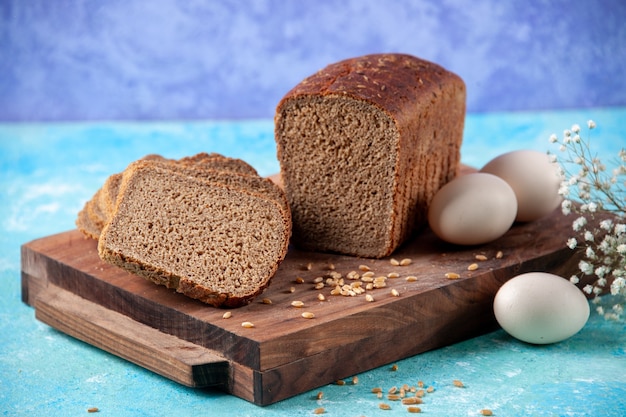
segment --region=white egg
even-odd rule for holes
[[[561,178],[557,163],[551,161],[547,154],[531,150],[520,150],[502,154],[489,162],[479,171],[492,174],[505,180],[515,192],[518,203],[518,207],[516,220],[522,222],[533,221],[550,213],[560,205],[562,199],[558,192],[561,182]]]
[[[513,223],[516,215],[517,203],[514,192],[505,181],[493,175],[484,173],[473,173],[458,177],[443,186],[435,195],[430,205],[428,213],[428,222],[434,233],[443,240],[452,243],[462,245],[473,245],[486,243],[495,240],[507,232]]]
[[[519,340],[534,344],[547,344],[562,341],[572,336],[582,329],[588,320],[590,312],[588,301],[582,291],[568,280],[553,274],[540,272],[532,272],[519,275],[506,282],[498,291],[495,297],[493,306],[496,320],[505,331]]]

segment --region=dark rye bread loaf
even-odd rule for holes
[[[103,230],[98,243],[99,255],[103,260],[210,305],[221,307],[237,307],[248,303],[266,287],[287,253],[291,223],[282,206],[273,199],[235,187],[201,179],[148,163],[138,162],[130,166],[124,173],[113,217]]]
[[[287,93],[277,106],[275,118],[275,136],[282,177],[288,201],[292,211],[294,244],[309,250],[337,252],[357,256],[379,258],[389,255],[419,227],[425,223],[428,204],[438,189],[456,175],[459,167],[465,112],[465,84],[458,76],[433,63],[404,54],[377,54],[350,59],[333,64],[307,78]]]

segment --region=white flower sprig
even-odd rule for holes
[[[560,159],[553,154],[554,161],[560,162],[563,178],[559,192],[564,199],[561,206],[563,214],[576,216],[572,223],[572,230],[577,233],[577,237],[570,237],[565,243],[571,250],[584,250],[584,255],[578,265],[580,271],[569,280],[577,285],[583,276],[595,276],[595,283],[586,285],[582,290],[588,294],[593,294],[597,312],[609,319],[621,320],[626,304],[626,150],[621,149],[615,162],[616,167],[609,171],[599,158],[592,154],[590,145],[591,133],[597,124],[590,119],[587,123],[588,135],[586,139],[580,137],[581,129],[576,123],[569,129],[564,130],[561,142],[556,134],[550,135],[550,143],[559,143],[559,151],[564,154],[565,158]],[[615,301],[607,312],[600,304],[600,295],[606,292],[607,286]],[[597,217],[602,219],[599,223],[592,221]]]

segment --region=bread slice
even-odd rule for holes
[[[123,173],[116,173],[108,177],[104,184],[85,205],[76,221],[77,228],[87,237],[97,239],[103,227],[110,219],[114,210],[118,192]],[[178,160],[168,159],[156,154],[150,154],[143,157],[140,161],[150,161],[164,165],[170,165],[192,167],[198,169],[222,170],[228,172],[255,177],[259,177],[256,170],[243,160],[224,156],[216,153],[206,153],[202,152],[192,156],[182,158]],[[285,199],[284,195],[281,190],[279,198]],[[275,194],[276,190],[271,191]]]
[[[389,255],[419,227],[425,223],[428,205],[438,189],[456,175],[459,164],[465,112],[465,84],[458,76],[433,63],[404,54],[377,54],[350,59],[333,64],[306,79],[289,91],[277,106],[275,118],[275,136],[282,177],[293,220],[293,240],[296,245],[309,250],[336,252],[365,257],[379,258]]]
[[[148,163],[134,163],[126,170],[121,184],[114,215],[102,232],[98,245],[99,255],[103,260],[210,305],[221,307],[237,307],[248,303],[266,287],[287,253],[290,231],[290,218],[286,216],[283,208],[274,200],[239,188],[200,179]]]
[[[238,172],[241,166],[236,161],[233,163],[232,170],[223,170],[212,168],[216,166],[219,168],[226,168],[226,166],[221,164],[188,164],[182,163],[170,164],[158,161],[140,161],[141,164],[148,164],[165,169],[169,169],[183,175],[191,176],[196,178],[219,183],[236,188],[240,188],[275,200],[281,207],[285,211],[285,215],[290,217],[290,212],[284,192],[273,182],[267,178],[263,178],[257,175],[250,175]]]

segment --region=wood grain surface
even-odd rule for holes
[[[388,258],[375,260],[332,254],[305,252],[292,248],[266,291],[247,306],[231,310],[216,309],[104,263],[98,257],[96,243],[74,230],[32,241],[22,246],[22,301],[34,306],[39,319],[64,332],[189,386],[217,385],[224,390],[262,406],[400,359],[457,342],[497,328],[492,309],[493,296],[503,283],[517,274],[532,271],[546,271],[569,277],[577,268],[578,256],[564,246],[564,237],[570,234],[571,220],[557,211],[535,222],[514,225],[506,235],[491,244],[474,247],[461,247],[445,244],[425,229]],[[371,269],[376,277],[397,274],[398,278],[387,278],[385,287],[368,291],[375,301],[367,302],[364,294],[353,296],[331,296],[332,285],[316,290],[314,281],[320,276],[324,281],[333,273],[343,274],[346,285],[354,281],[345,278],[350,271],[364,272],[359,269],[363,264]],[[391,258],[412,260],[409,266],[392,265]],[[303,319],[302,312],[314,313],[314,319]],[[292,307],[292,301],[303,301],[303,308]],[[242,328],[242,322],[253,322],[254,328]],[[446,278],[448,272],[459,274],[459,279]],[[417,281],[407,282],[406,276],[417,276]],[[477,264],[477,270],[467,270],[470,264]],[[233,317],[222,318],[227,310]]]

